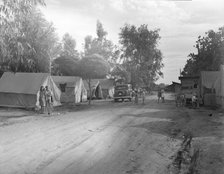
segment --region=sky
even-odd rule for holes
[[[219,27],[224,26],[224,0],[62,0],[45,0],[47,6],[41,8],[47,20],[53,22],[55,28],[57,33],[61,37],[66,33],[70,33],[76,41],[78,50],[82,50],[85,36],[90,35],[96,38],[96,23],[98,19],[102,23],[104,28],[108,33],[107,38],[113,41],[114,44],[118,44],[120,28],[127,24],[139,26],[142,24],[147,24],[149,30],[160,29],[160,34],[161,38],[158,47],[163,52],[163,59],[164,67],[162,70],[164,77],[159,79],[157,83],[171,84],[173,81],[178,82],[178,77],[185,64],[189,54],[196,51],[194,47],[196,41],[199,35],[204,36],[206,31],[212,29],[217,31]]]

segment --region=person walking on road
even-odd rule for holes
[[[39,102],[41,109],[40,110],[40,114],[44,114],[45,112],[46,101],[45,98],[45,91],[44,86],[42,86],[40,87],[39,98]]]
[[[49,116],[51,114],[52,110],[53,105],[52,107],[53,102],[52,93],[48,87],[47,85],[45,88],[45,93],[46,107],[48,114]]]

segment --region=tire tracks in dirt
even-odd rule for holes
[[[46,161],[45,161],[37,167],[35,174],[42,173],[44,169],[45,168],[59,158],[64,154],[69,152],[69,151],[73,150],[78,147],[80,146],[97,134],[102,132],[106,129],[110,127],[115,127],[119,129],[120,132],[120,129],[125,129],[125,128],[118,126],[112,124],[118,122],[121,118],[117,116],[104,125],[92,131],[89,131],[89,134],[83,139],[79,142],[71,146],[67,146],[67,148],[60,152],[61,153],[56,154],[50,158]],[[67,167],[69,167],[68,165]]]

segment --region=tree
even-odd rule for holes
[[[7,22],[12,21],[16,22],[15,17],[16,16],[21,15],[25,15],[31,12],[32,12],[34,6],[41,5],[45,6],[46,5],[44,0],[2,0],[2,4],[0,6],[0,21],[1,25],[4,24],[9,23]]]
[[[53,67],[53,75],[57,75],[70,76],[80,76],[81,69],[79,67],[79,60],[75,59],[73,58],[75,57],[67,56],[61,56],[57,58],[53,61],[54,66]]]
[[[78,62],[80,60],[80,56],[78,52],[75,48],[76,48],[76,42],[74,38],[68,33],[65,33],[62,39],[62,47],[60,55],[52,62],[53,67],[52,69],[52,73],[55,75],[75,76],[79,75],[79,71]]]
[[[91,88],[91,79],[96,79],[105,78],[109,71],[109,65],[107,61],[101,56],[97,54],[92,54],[94,55],[89,55],[85,57],[84,57],[80,60],[79,65],[81,71],[80,72],[80,76],[84,79],[88,81],[89,88],[90,92],[90,96],[89,103],[90,105],[92,97],[91,94],[92,89]]]
[[[199,75],[201,71],[215,71],[219,70],[219,66],[224,63],[224,27],[222,27],[216,32],[212,30],[206,32],[204,37],[199,36],[197,41],[196,42],[195,48],[197,49],[197,53],[191,53],[188,55],[189,59],[188,59],[184,68],[182,72],[182,75]]]
[[[107,34],[107,33],[104,29],[102,23],[99,21],[97,21],[96,31],[97,35],[96,39],[91,36],[86,36],[85,39],[84,49],[85,55],[86,56],[94,54],[98,54],[102,56],[106,61],[111,62],[113,58],[113,54],[115,47],[111,41],[106,38]]]
[[[96,31],[98,38],[97,39],[102,42],[106,37],[108,33],[104,30],[102,23],[98,20],[97,19],[97,24]]]
[[[11,71],[46,72],[50,70],[49,64],[50,60],[57,52],[59,47],[56,43],[57,39],[52,24],[48,23],[43,17],[41,13],[36,10],[37,5],[45,5],[44,0],[3,0],[0,6],[0,42],[1,46],[0,51],[1,56],[0,63],[0,67],[2,71],[11,70]]]
[[[78,54],[77,50],[75,49],[76,47],[76,42],[74,38],[68,33],[64,34],[62,41],[62,47],[63,45],[61,56],[70,57],[78,58],[79,55]]]
[[[161,51],[157,48],[158,44],[158,40],[160,39],[158,28],[157,30],[149,31],[147,25],[142,25],[137,28],[136,26],[127,24],[121,29],[120,36],[120,43],[122,46],[122,50],[123,54],[122,54],[121,58],[123,62],[123,65],[126,69],[131,75],[131,82],[133,86],[143,86],[141,85],[149,86],[151,82],[152,82],[158,79],[158,76],[162,76],[161,68],[163,67],[162,60],[162,55]]]
[[[0,61],[1,69],[11,71],[18,72],[49,72],[50,68],[49,64],[52,58],[58,55],[60,50],[60,46],[58,43],[58,39],[54,28],[51,23],[45,20],[42,14],[34,8],[31,13],[25,14],[16,15],[15,18],[17,25],[13,26],[14,22],[10,22],[1,26],[0,31],[1,38],[0,40],[1,44],[0,53],[1,56]]]
[[[117,79],[123,79],[126,83],[130,83],[130,81],[131,81],[129,72],[126,71],[125,66],[124,68],[122,64],[115,64],[115,65],[110,72],[110,78]]]

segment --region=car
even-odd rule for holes
[[[115,86],[114,97],[114,101],[116,102],[120,100],[123,101],[127,99],[127,100],[131,101],[132,99],[132,89],[130,84],[120,84]]]

